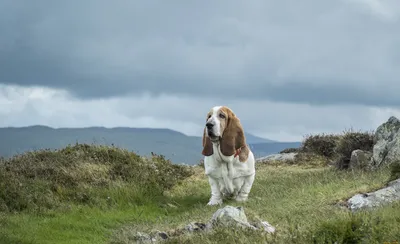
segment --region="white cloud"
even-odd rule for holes
[[[392,115],[400,117],[400,109],[357,106],[316,106],[264,101],[248,101],[234,99],[230,101],[215,100],[187,97],[177,97],[166,95],[155,97],[145,94],[138,96],[105,99],[81,100],[71,97],[66,91],[47,88],[36,87],[30,88],[0,85],[0,126],[23,126],[39,124],[55,127],[79,127],[96,126],[115,127],[120,126],[135,127],[168,128],[182,132],[189,135],[201,136],[206,114],[213,105],[229,105],[240,118],[247,131],[259,136],[282,141],[293,141],[301,140],[305,134],[339,132],[352,127],[357,130],[372,130],[384,122]]]
[[[363,10],[381,19],[381,20],[393,22],[399,20],[400,12],[400,2],[397,0],[345,0],[347,1],[358,5],[362,7],[362,11]]]

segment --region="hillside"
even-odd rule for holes
[[[136,243],[135,238],[141,233],[148,233],[158,230],[168,232],[172,239],[164,243],[345,243],[385,243],[392,243],[400,238],[400,203],[389,204],[374,211],[353,213],[339,204],[355,194],[366,192],[383,187],[391,175],[387,168],[366,172],[357,170],[349,171],[341,171],[313,161],[321,158],[308,157],[307,162],[258,164],[256,179],[248,202],[244,203],[226,201],[224,205],[239,206],[243,207],[249,220],[264,220],[276,227],[276,234],[268,234],[255,230],[244,230],[228,228],[218,228],[209,233],[196,233],[184,235],[177,230],[192,222],[205,223],[220,206],[206,206],[210,193],[208,181],[201,166],[192,167],[173,164],[156,155],[149,159],[144,159],[133,153],[113,147],[82,145],[74,145],[58,151],[38,151],[23,154],[8,160],[0,160],[0,243],[41,244],[102,244],[125,244]]]
[[[15,128],[13,127],[4,128],[0,128],[0,156],[7,157],[27,151],[49,148],[50,149],[57,149],[62,148],[70,144],[81,143],[101,145],[114,145],[137,153],[141,155],[150,155],[151,152],[163,155],[175,163],[197,164],[202,157],[201,152],[201,137],[189,136],[179,132],[167,129],[133,128],[120,127],[116,128],[93,127],[83,128],[62,128],[56,129],[45,126],[31,126]],[[255,155],[260,157],[279,152],[285,148],[290,147],[297,147],[301,144],[298,142],[276,142],[271,140],[258,137],[250,134],[246,134],[248,143],[254,151]]]

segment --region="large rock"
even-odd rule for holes
[[[347,204],[350,210],[355,211],[363,209],[369,209],[381,206],[385,204],[400,200],[400,179],[398,179],[389,183],[387,187],[381,189],[374,192],[363,194],[358,194],[354,196],[347,201]]]
[[[260,162],[277,161],[294,161],[297,154],[298,153],[292,152],[294,153],[284,153],[274,154],[259,158],[255,161]]]
[[[368,169],[372,168],[371,164],[372,152],[364,151],[359,149],[352,151],[349,165],[349,169]]]
[[[213,215],[208,225],[211,228],[216,226],[233,227],[242,227],[256,229],[255,227],[249,224],[243,208],[244,207],[239,207],[227,206],[225,207],[217,210]]]
[[[382,165],[389,165],[396,161],[400,159],[400,121],[395,117],[393,116],[388,119],[388,121],[379,126],[376,131],[374,136],[374,140],[373,155],[371,161],[374,167],[378,167]]]
[[[225,227],[242,228],[247,229],[245,228],[256,230],[261,230],[270,233],[275,233],[275,228],[266,221],[259,220],[254,223],[249,223],[245,213],[243,207],[234,207],[229,205],[222,208],[218,209],[213,215],[208,224],[207,223],[207,228],[210,229],[221,226]]]

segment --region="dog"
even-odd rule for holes
[[[221,205],[224,199],[230,198],[240,202],[247,201],[255,178],[255,158],[253,153],[247,144],[244,131],[239,119],[231,109],[226,106],[215,106],[208,112],[204,129],[202,142],[203,146],[202,154],[204,157],[205,175],[207,175],[211,189],[211,196],[207,205]]]

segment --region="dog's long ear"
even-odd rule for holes
[[[209,156],[213,154],[213,147],[212,143],[210,139],[206,134],[206,129],[205,127],[203,133],[203,137],[202,141],[203,145],[202,155],[207,156]]]
[[[239,155],[239,160],[242,162],[246,161],[248,156],[249,151],[247,147],[246,141],[243,128],[238,117],[231,111],[227,109],[227,123],[221,139],[221,151],[223,155],[228,156],[234,155],[239,148],[241,151]]]

